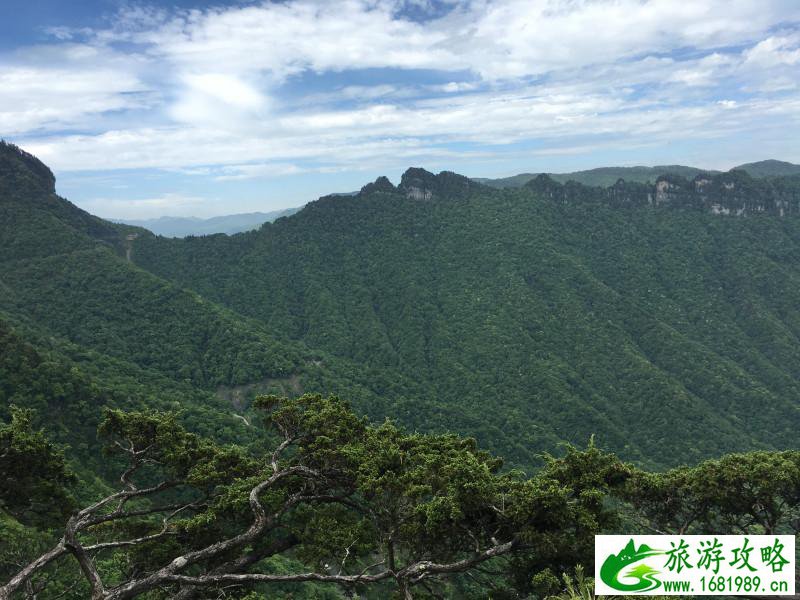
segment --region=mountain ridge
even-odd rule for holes
[[[620,178],[630,182],[646,183],[655,181],[659,176],[669,174],[678,175],[690,179],[702,174],[719,174],[723,171],[680,165],[656,165],[658,166],[602,167],[566,173],[526,173],[500,178],[472,178],[477,182],[494,187],[520,187],[541,174],[545,174],[562,184],[572,180],[587,185],[605,187],[612,185]],[[739,165],[727,171],[742,170],[747,171],[752,177],[800,175],[800,165],[772,159]]]
[[[766,274],[793,268],[786,261],[796,244],[796,200],[784,217],[758,209],[766,198],[746,197],[746,212],[738,219],[714,211],[715,202],[740,202],[741,194],[766,194],[774,183],[757,181],[742,173],[720,174],[696,191],[697,181],[667,177],[659,181],[676,188],[622,184],[622,191],[551,182],[556,190],[576,197],[549,197],[545,188],[493,189],[447,172],[437,175],[414,167],[396,187],[383,177],[364,187],[357,197],[322,197],[294,215],[238,239],[234,258],[221,239],[143,240],[135,256],[138,265],[271,326],[279,334],[363,365],[389,365],[421,381],[444,406],[459,407],[463,415],[449,425],[471,421],[468,431],[518,464],[527,464],[530,450],[546,450],[555,438],[580,443],[593,433],[631,460],[650,461],[660,451],[673,460],[776,443],[790,444],[786,424],[798,421],[798,407],[789,400],[798,388],[793,369],[800,359],[793,347],[799,332],[794,309],[787,309],[792,287],[780,277],[760,291],[747,285],[740,273],[754,270],[742,261],[754,260]],[[772,408],[762,413],[775,437],[760,437],[759,426],[737,426],[754,402]],[[671,419],[682,432],[671,436],[642,438],[646,421],[665,423]],[[716,327],[702,326],[704,306],[713,306],[721,321]],[[777,328],[769,335],[783,342],[765,345],[758,328]],[[647,407],[633,422],[625,412],[634,405]],[[713,427],[719,435],[700,441],[702,427]],[[760,322],[749,303],[775,319]],[[500,447],[487,431],[506,431]],[[663,196],[648,205],[647,194]],[[678,444],[694,449],[683,456]],[[747,314],[744,327],[735,314]]]
[[[754,177],[768,177],[794,175],[800,174],[800,165],[773,159],[766,160],[742,164],[731,170],[744,170]]]
[[[792,399],[800,396],[800,272],[792,258],[800,249],[800,225],[794,200],[782,218],[770,202],[796,192],[797,177],[758,181],[740,171],[692,180],[666,175],[653,185],[619,182],[607,189],[560,183],[543,176],[518,189],[492,189],[455,173],[408,169],[397,186],[381,177],[354,196],[326,195],[292,216],[240,235],[168,239],[94,218],[53,194],[45,176],[17,161],[15,179],[31,180],[25,189],[0,180],[0,210],[14,219],[2,221],[0,310],[37,340],[50,336],[92,358],[85,366],[104,365],[97,376],[120,382],[119,369],[141,369],[193,391],[183,400],[196,410],[202,398],[237,399],[229,411],[247,411],[250,396],[259,392],[290,394],[312,390],[346,395],[362,413],[379,420],[387,415],[418,431],[454,430],[471,435],[516,466],[531,467],[541,452],[553,450],[565,441],[582,445],[594,433],[601,444],[642,465],[662,467],[734,451],[794,446],[800,409]],[[746,211],[738,219],[713,208],[734,207],[744,200]]]
[[[655,207],[702,211],[717,215],[743,216],[757,214],[772,214],[780,217],[800,213],[800,176],[751,177],[745,170],[735,169],[724,173],[700,172],[691,179],[669,173],[659,175],[653,183],[630,182],[620,178],[611,186],[589,186],[573,180],[561,183],[547,174],[539,174],[521,187],[535,192],[539,197],[565,203],[603,203],[618,207]],[[400,183],[396,188],[384,175],[364,186],[356,197],[366,197],[373,194],[400,194],[408,199],[429,201],[442,197],[463,198],[491,187],[453,172],[445,171],[435,174],[418,167],[411,167],[402,175]]]
[[[40,411],[38,422],[62,441],[97,450],[91,422],[85,427],[73,426],[63,410],[64,379],[73,369],[92,386],[117,390],[115,395],[100,394],[84,398],[82,407],[99,419],[103,406],[123,406],[128,409],[178,408],[194,429],[241,444],[249,440],[248,430],[232,414],[247,413],[255,393],[294,394],[306,390],[345,395],[362,413],[376,419],[408,413],[446,420],[447,407],[439,407],[413,381],[389,368],[371,369],[272,335],[269,326],[233,311],[134,264],[138,245],[157,237],[142,229],[111,223],[90,215],[54,193],[46,174],[15,147],[2,148],[0,168],[7,169],[0,178],[0,330],[6,326],[14,345],[53,359],[38,361],[64,365],[39,381],[4,379],[0,384],[0,397]],[[393,406],[387,406],[379,391],[388,381],[402,386],[405,393],[392,395]],[[248,387],[234,406],[225,399],[233,389]],[[234,249],[241,236],[216,236]],[[8,404],[0,405],[0,416],[8,418]],[[78,460],[77,471],[89,476]]]

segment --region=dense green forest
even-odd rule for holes
[[[159,406],[166,400],[187,410],[212,408],[228,415],[227,419],[208,419],[208,423],[234,423],[246,430],[242,420],[229,417],[235,411],[242,414],[257,388],[258,392],[295,393],[305,388],[345,393],[373,418],[382,418],[390,401],[399,406],[425,396],[416,384],[390,368],[369,368],[284,339],[277,339],[261,322],[246,318],[134,265],[127,257],[136,236],[149,236],[145,230],[112,224],[87,214],[54,193],[54,179],[46,166],[8,144],[0,147],[0,245],[0,322],[6,335],[20,340],[45,357],[44,362],[63,361],[62,371],[76,370],[119,396],[132,399],[128,407]],[[26,390],[27,378],[10,377],[4,381],[7,397],[23,405],[57,401],[59,384],[39,381],[44,390],[35,401]],[[448,412],[423,407],[421,402],[409,413]],[[386,399],[382,392],[397,386],[403,391]],[[99,398],[90,408],[104,405],[107,400]],[[19,369],[15,364],[8,369],[9,375]],[[9,344],[7,356],[17,355]],[[237,400],[233,406],[222,398]]]
[[[551,598],[563,586],[557,575],[591,563],[595,533],[617,531],[797,533],[796,511],[800,506],[800,451],[753,452],[656,473],[639,470],[591,444],[584,450],[570,448],[559,458],[549,456],[534,476],[502,468],[502,461],[455,434],[411,435],[388,422],[374,427],[338,398],[306,395],[293,399],[263,396],[254,403],[264,416],[263,447],[223,445],[189,432],[169,413],[105,410],[98,430],[105,445],[107,461],[121,472],[117,488],[89,505],[76,504],[72,490],[75,480],[61,451],[31,425],[31,412],[14,408],[10,422],[0,425],[1,514],[0,597],[124,599],[135,598],[401,598]]]
[[[543,598],[561,589],[560,573],[590,562],[593,534],[638,528],[788,531],[798,506],[800,398],[800,176],[753,178],[744,172],[660,176],[651,183],[618,181],[606,188],[537,177],[518,189],[494,189],[455,174],[409,169],[397,187],[382,177],[353,196],[328,196],[255,232],[174,240],[94,217],[55,194],[55,178],[44,164],[10,144],[0,144],[0,582],[0,598],[304,598],[383,597]]]
[[[54,178],[45,165],[7,144],[0,153],[1,235],[0,311],[6,328],[33,346],[73,364],[110,390],[139,385],[133,408],[165,386],[181,390],[180,405],[213,407],[246,428],[248,405],[256,393],[337,393],[349,398],[359,412],[377,420],[388,416],[419,431],[457,430],[471,435],[513,464],[527,469],[540,463],[536,455],[565,441],[581,444],[594,434],[601,446],[649,467],[673,466],[728,452],[793,447],[798,420],[798,268],[798,178],[753,179],[741,171],[686,179],[667,174],[652,184],[619,181],[609,188],[593,188],[540,176],[519,189],[494,190],[455,174],[410,169],[397,188],[383,177],[354,196],[326,196],[294,215],[249,233],[170,240],[93,217],[54,194]]]
[[[596,433],[599,443],[642,465],[669,466],[738,450],[794,447],[799,416],[800,273],[796,260],[800,235],[798,179],[755,180],[738,171],[690,181],[671,175],[652,185],[620,182],[611,188],[591,188],[573,183],[562,185],[541,175],[521,189],[492,190],[455,175],[410,170],[397,189],[384,179],[366,187],[358,197],[324,197],[296,215],[247,234],[171,240],[147,236],[137,240],[132,260],[142,267],[264,324],[274,334],[377,369],[390,368],[418,382],[438,403],[461,410],[453,424],[518,465],[534,464],[536,454],[562,440],[581,443]],[[396,412],[390,414],[413,427],[425,427],[413,415]],[[464,419],[479,419],[477,429]]]

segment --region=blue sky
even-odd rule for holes
[[[525,171],[568,171],[599,166],[679,163],[722,169],[753,160],[777,158],[800,163],[800,2],[792,0],[287,0],[281,2],[88,0],[3,0],[0,4],[0,136],[38,155],[56,171],[59,194],[104,217],[143,218],[165,215],[208,216],[296,206],[329,192],[354,190],[383,173],[395,181],[408,166],[452,170],[473,176],[503,176]]]

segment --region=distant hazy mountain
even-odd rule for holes
[[[193,217],[176,217],[166,216],[154,219],[138,220],[115,220],[116,222],[143,227],[158,235],[175,238],[180,238],[192,235],[196,236],[220,233],[233,234],[255,229],[266,222],[273,222],[278,218],[296,213],[301,207],[296,207],[277,211],[246,213],[220,216],[204,219]]]
[[[782,176],[795,175],[800,174],[800,165],[778,160],[766,160],[757,162],[747,163],[734,168],[744,170],[754,177]]]
[[[701,169],[694,167],[679,165],[662,165],[650,167],[643,166],[625,167],[605,167],[567,173],[547,174],[553,179],[561,183],[565,183],[570,180],[586,185],[607,187],[612,185],[621,178],[629,182],[638,182],[643,183],[655,181],[660,175],[671,174],[679,175],[690,179],[701,173],[719,173],[719,171]],[[733,168],[747,171],[753,177],[779,176],[800,174],[800,165],[778,160],[765,160],[758,162],[744,164]],[[483,178],[474,178],[475,181],[497,188],[516,188],[521,187],[536,177],[540,173],[524,173],[513,176],[495,179]]]

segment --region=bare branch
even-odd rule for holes
[[[369,571],[374,568],[383,564],[385,564],[386,560],[385,558],[375,563],[369,565],[362,570],[360,574],[360,577],[362,577]]]
[[[291,535],[273,542],[267,546],[249,553],[234,560],[230,561],[211,570],[210,574],[215,575],[229,573],[238,573],[244,571],[264,558],[278,554],[287,550],[296,545],[299,541],[295,536]],[[184,587],[174,596],[173,600],[190,600],[198,595],[199,591],[198,587]]]
[[[356,542],[358,540],[354,540],[345,548],[345,552],[341,562],[340,567],[338,573],[341,575],[344,570],[345,564],[350,555],[350,551],[352,547]]]
[[[0,600],[8,600],[16,591],[20,589],[33,574],[42,569],[61,556],[67,553],[63,537],[56,546],[33,561],[26,566],[18,573],[7,582],[4,586],[0,587]]]
[[[188,504],[181,503],[177,504],[163,505],[123,512],[116,510],[113,512],[98,516],[91,519],[85,519],[83,523],[85,528],[111,521],[163,513],[179,509],[200,508],[206,506],[200,501],[194,503]]]
[[[372,565],[357,575],[336,575],[311,572],[294,574],[276,575],[255,573],[249,574],[236,574],[232,573],[191,576],[175,574],[165,574],[160,579],[161,583],[171,583],[197,587],[230,584],[307,582],[312,581],[350,586],[377,582],[393,578],[407,581],[412,585],[432,576],[462,572],[490,559],[508,553],[516,547],[516,541],[511,541],[487,549],[473,556],[456,562],[441,564],[425,561],[418,561],[396,572],[387,569],[375,574],[366,574],[370,569],[384,563],[384,561]],[[108,596],[109,600],[119,600],[132,597],[127,595],[116,595],[113,590]]]
[[[305,466],[295,465],[276,472],[250,490],[249,499],[250,507],[255,520],[246,531],[236,536],[215,543],[199,550],[189,552],[173,559],[169,564],[144,579],[127,582],[110,591],[107,598],[117,600],[132,598],[144,592],[169,582],[174,582],[173,577],[187,566],[216,557],[228,551],[252,542],[277,521],[284,512],[307,497],[301,492],[294,494],[272,515],[268,515],[259,498],[263,492],[283,479],[291,476],[320,477],[319,473]]]
[[[516,539],[505,543],[496,545],[473,556],[453,563],[439,564],[428,561],[421,561],[412,564],[401,570],[398,576],[407,578],[414,583],[418,582],[432,575],[462,572],[490,559],[507,553],[513,550],[517,545]]]
[[[91,586],[91,596],[92,600],[102,600],[105,592],[102,580],[93,562],[86,551],[77,539],[78,515],[74,515],[69,521],[65,531],[64,542],[65,546],[73,555],[76,559],[83,574]]]
[[[176,532],[162,531],[158,533],[129,540],[125,540],[110,542],[105,542],[83,547],[83,549],[88,553],[98,552],[104,550],[125,547],[129,547],[153,541],[172,535],[176,535]]]

